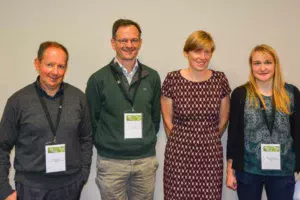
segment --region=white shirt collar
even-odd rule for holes
[[[114,59],[114,63],[118,63],[121,69],[129,84],[131,83],[132,79],[136,72],[138,68],[138,61],[136,58],[135,64],[132,71],[129,74],[126,68],[120,63],[116,57]]]
[[[128,72],[126,68],[122,65],[116,57],[114,59],[114,63],[118,63],[124,73],[124,69],[127,75],[128,73]],[[131,74],[131,72],[135,72],[133,74],[137,71],[138,65],[138,60],[136,59],[133,69],[129,74]]]

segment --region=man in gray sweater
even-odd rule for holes
[[[90,118],[89,111],[86,102],[85,96],[80,90],[69,84],[62,82],[67,68],[68,58],[68,51],[64,46],[56,42],[45,42],[40,45],[37,57],[34,62],[36,70],[40,73],[36,81],[13,94],[8,100],[0,124],[0,200],[4,199],[9,200],[17,198],[21,200],[42,199],[47,199],[72,200],[79,199],[82,188],[88,178],[90,170],[92,151],[92,140]],[[10,151],[15,146],[15,154],[14,167],[16,171],[15,179],[16,187],[15,192],[9,184],[8,176],[10,165]]]

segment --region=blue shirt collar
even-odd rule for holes
[[[62,94],[63,96],[64,90],[64,82],[62,82],[59,89],[53,97],[48,95],[43,89],[40,84],[40,76],[38,76],[35,83],[38,89],[39,89],[38,92],[39,90],[39,95],[43,97],[43,96],[49,99],[52,99],[53,100],[61,96]]]

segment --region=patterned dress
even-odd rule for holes
[[[165,152],[164,173],[164,194],[165,200],[181,200],[185,199],[194,200],[220,200],[222,192],[223,164],[223,155],[221,141],[218,130],[220,105],[222,98],[230,94],[231,91],[226,77],[223,72],[212,71],[212,75],[207,81],[199,82],[193,82],[188,80],[181,76],[180,71],[175,71],[168,74],[163,84],[162,91],[162,95],[172,99],[173,103],[173,129],[167,143]]]

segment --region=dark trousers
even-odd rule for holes
[[[40,188],[36,188],[24,185],[16,182],[16,188],[17,192],[18,200],[79,200],[84,183],[83,179],[81,179],[68,186],[61,188],[60,188],[53,190]]]
[[[246,172],[240,172],[236,171],[236,177],[238,186],[237,188],[237,192],[239,200],[261,200],[262,195],[263,185],[265,188],[268,200],[293,200],[293,197],[295,185],[295,180],[294,176],[266,176],[253,174]]]

